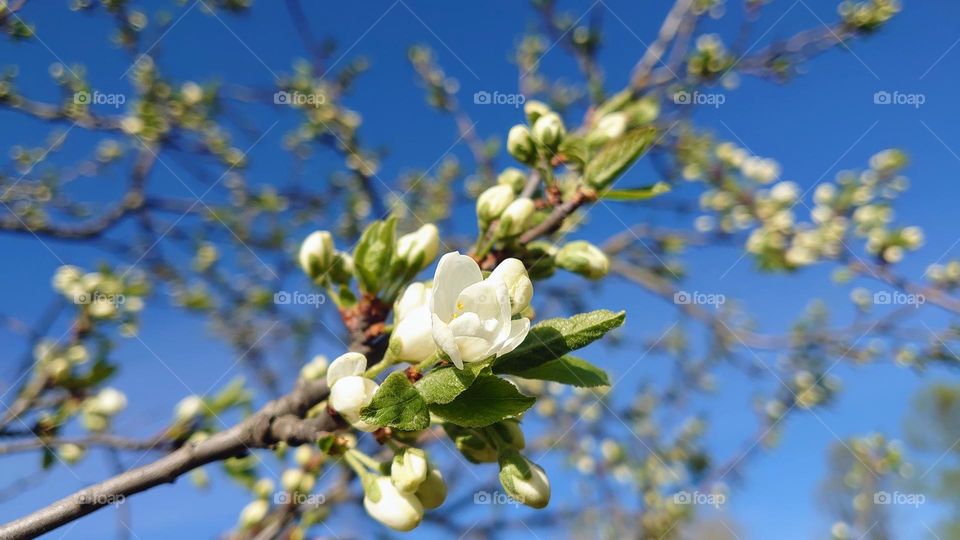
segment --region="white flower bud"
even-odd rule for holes
[[[300,374],[301,378],[308,380],[318,380],[325,376],[329,367],[329,363],[326,357],[322,355],[317,355],[309,362],[302,367]]]
[[[205,404],[202,398],[195,395],[191,395],[181,400],[175,407],[175,419],[182,422],[191,420],[203,414],[205,410]]]
[[[502,441],[509,445],[516,450],[521,450],[525,448],[525,437],[518,420],[508,419],[494,424],[490,427]]]
[[[524,187],[527,181],[526,175],[518,169],[511,167],[501,172],[498,176],[497,179],[498,184],[510,186],[513,191],[519,193]]]
[[[594,130],[593,134],[601,140],[609,140],[618,138],[625,132],[628,122],[628,118],[626,114],[622,112],[616,112],[605,115],[598,121]]]
[[[563,122],[559,115],[551,112],[540,117],[533,125],[532,134],[533,138],[538,142],[551,150],[555,150],[562,140],[566,133]]]
[[[516,196],[512,189],[508,186],[504,185],[496,185],[481,193],[477,201],[477,216],[482,223],[488,223],[498,218],[504,211],[514,200]]]
[[[423,506],[418,498],[413,494],[401,492],[393,484],[390,478],[382,476],[378,476],[365,483],[364,507],[369,515],[389,528],[403,532],[409,531],[417,527],[422,519],[424,511]]]
[[[302,467],[306,467],[312,460],[314,456],[314,453],[310,445],[305,444],[298,447],[294,455],[294,461]]]
[[[339,379],[349,376],[361,375],[365,372],[367,362],[366,358],[363,354],[354,352],[348,352],[335,359],[330,365],[326,374],[328,387],[332,388]]]
[[[430,466],[425,479],[420,485],[416,492],[416,495],[426,509],[433,509],[442,505],[446,498],[447,494],[447,488],[440,469]]]
[[[258,525],[266,516],[269,511],[269,505],[268,501],[261,499],[249,503],[241,512],[240,517],[240,523],[241,527],[248,529]]]
[[[556,255],[556,261],[557,265],[569,271],[580,274],[591,279],[598,279],[604,277],[609,270],[609,259],[600,249],[585,241],[574,241],[563,246]]]
[[[72,464],[77,462],[84,457],[85,451],[82,447],[72,443],[69,443],[58,446],[57,452],[61,459],[68,464]]]
[[[433,336],[432,327],[432,315],[428,305],[424,305],[415,309],[401,319],[392,332],[389,346],[391,354],[396,358],[414,363],[420,362],[433,356],[437,350],[437,346]]]
[[[509,130],[507,141],[507,149],[510,154],[520,162],[529,164],[534,162],[536,158],[536,149],[529,129],[523,125],[516,125]]]
[[[302,491],[300,487],[305,477],[305,473],[299,468],[292,468],[284,471],[281,477],[281,485],[285,491],[293,492]]]
[[[517,452],[513,451],[506,451],[499,458],[500,470],[499,477],[502,486],[511,497],[522,504],[538,509],[546,507],[549,502],[551,494],[549,480],[543,469]]]
[[[113,388],[109,387],[101,390],[99,393],[89,404],[89,411],[106,416],[113,416],[126,408],[127,402],[126,396],[121,392]]]
[[[501,262],[491,273],[490,278],[497,278],[502,280],[506,284],[509,292],[512,316],[521,312],[529,306],[533,295],[533,285],[522,262],[514,258],[509,258]]]
[[[335,384],[331,387],[328,404],[356,429],[369,432],[374,431],[378,428],[367,423],[360,418],[360,410],[371,402],[379,386],[376,382],[363,376],[351,375],[336,380]]]
[[[261,478],[253,485],[252,491],[255,496],[262,499],[268,498],[275,491],[275,483],[269,478]]]
[[[428,466],[425,452],[417,448],[408,448],[403,451],[395,455],[391,467],[391,479],[394,485],[401,491],[405,493],[415,493],[422,482],[424,482],[427,476]]]
[[[327,231],[315,231],[308,236],[301,245],[298,257],[299,263],[304,272],[312,279],[322,278],[329,269],[334,259],[335,251],[332,235]]]
[[[416,309],[423,306],[429,306],[432,293],[432,288],[421,282],[414,282],[407,286],[400,298],[395,302],[394,309],[395,320],[399,321],[405,318]]]
[[[535,205],[531,198],[522,197],[515,200],[505,209],[501,215],[500,234],[507,237],[511,237],[519,235],[525,230],[530,219],[533,215],[535,211]]]
[[[524,110],[528,123],[532,125],[541,117],[552,112],[549,106],[542,102],[537,100],[528,100],[524,106]]]
[[[799,196],[799,188],[794,182],[786,181],[775,184],[772,188],[770,194],[771,198],[775,201],[782,204],[790,204],[795,202]]]
[[[397,242],[397,256],[411,266],[416,265],[418,269],[422,269],[429,265],[436,258],[439,248],[439,233],[437,227],[432,224],[426,224],[414,232],[401,236]]]

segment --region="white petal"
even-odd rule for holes
[[[457,252],[452,252],[443,256],[438,263],[433,285],[433,293],[431,301],[432,312],[440,317],[444,321],[449,321],[453,315],[458,297],[463,290],[476,283],[482,281],[482,274],[478,265],[471,257],[462,255]]]
[[[429,358],[438,350],[432,334],[432,316],[427,306],[421,306],[405,316],[395,328],[394,335],[399,342],[400,346],[399,358],[411,362],[419,362]]]
[[[523,318],[511,321],[510,334],[508,338],[504,343],[499,351],[498,350],[497,357],[512,351],[524,341],[528,334],[530,329],[530,320],[526,318]]]
[[[333,361],[328,368],[327,375],[327,381],[328,387],[332,389],[333,385],[340,379],[347,376],[360,375],[364,373],[367,361],[364,355],[356,352],[349,352],[342,355]]]
[[[457,368],[462,369],[463,364],[459,350],[452,330],[434,313],[433,318],[432,331],[435,342],[447,355]]]
[[[495,344],[487,340],[480,338],[468,336],[457,336],[456,341],[464,363],[474,362],[483,360],[493,355],[493,349]]]
[[[359,376],[347,376],[340,379],[330,388],[329,405],[349,422],[354,423],[360,419],[359,414],[360,409],[370,403],[378,388],[377,383],[367,378]]]

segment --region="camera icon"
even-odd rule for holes
[[[80,91],[74,93],[73,100],[74,104],[83,105],[89,105],[91,102],[91,93],[84,91]]]
[[[885,491],[881,491],[874,494],[874,505],[886,505],[891,503],[891,494]]]
[[[683,105],[687,105],[692,103],[692,97],[690,92],[684,91],[678,91],[674,94],[673,99],[675,104]]]
[[[675,504],[685,505],[689,505],[693,502],[693,498],[692,494],[686,491],[681,491],[673,495],[675,496],[673,498]]]
[[[490,93],[486,91],[479,91],[474,93],[473,99],[475,104],[483,105],[492,103],[492,97]]]
[[[286,305],[290,304],[292,299],[292,295],[288,292],[284,291],[281,291],[274,294],[274,303],[280,305]]]
[[[689,292],[683,291],[679,291],[674,294],[674,303],[680,305],[688,305],[692,302],[692,298]]]
[[[78,292],[74,293],[73,298],[73,303],[79,305],[84,305],[89,304],[93,301],[93,296],[91,293],[83,291],[85,292]]]
[[[474,504],[489,504],[493,501],[490,493],[485,491],[479,491],[474,494]]]
[[[291,93],[284,91],[279,91],[274,93],[273,100],[275,104],[282,105],[286,105],[291,103]]]
[[[873,303],[876,305],[888,305],[892,303],[892,296],[890,292],[885,291],[876,292],[873,296]]]
[[[890,92],[885,91],[879,91],[874,94],[873,100],[875,104],[885,105],[892,103],[892,97]]]

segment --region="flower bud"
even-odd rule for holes
[[[598,121],[592,133],[595,138],[601,141],[616,139],[620,137],[625,131],[628,123],[628,118],[626,114],[622,112],[615,112],[604,116]]]
[[[609,270],[609,259],[600,249],[585,241],[574,241],[563,246],[556,255],[556,262],[558,266],[572,272],[580,274],[591,279],[598,279],[604,277]]]
[[[239,520],[242,528],[249,529],[259,524],[266,516],[269,510],[269,504],[267,500],[260,499],[250,503],[241,511]]]
[[[499,235],[506,237],[511,237],[519,235],[526,229],[529,222],[535,211],[535,205],[531,198],[522,197],[513,201],[502,213],[500,218]]]
[[[326,374],[328,387],[332,388],[339,379],[349,376],[362,375],[366,369],[367,360],[363,354],[354,352],[348,352],[335,359],[330,365]]]
[[[348,285],[353,277],[354,269],[352,256],[348,253],[339,251],[334,254],[333,261],[327,272],[327,274],[334,283]]]
[[[505,491],[515,500],[525,505],[539,509],[546,507],[549,502],[551,493],[548,478],[542,468],[526,458],[516,451],[508,451],[501,454],[499,461],[500,468],[499,479]]]
[[[360,418],[360,410],[370,404],[379,386],[375,381],[359,375],[350,375],[336,380],[335,384],[331,387],[328,401],[329,405],[356,429],[369,432],[375,431],[376,427],[367,423]]]
[[[88,402],[89,411],[98,414],[105,416],[112,416],[123,410],[127,404],[127,398],[123,393],[113,388],[108,387],[101,390],[98,395]]]
[[[525,258],[528,272],[532,279],[545,279],[553,275],[556,270],[556,266],[555,257],[557,252],[557,248],[548,242],[542,241],[535,241],[527,245],[527,250],[528,254]]]
[[[518,169],[511,167],[501,172],[498,176],[497,179],[498,184],[510,186],[515,193],[519,193],[524,187],[527,181],[526,175]]]
[[[496,462],[498,458],[498,453],[497,449],[489,445],[487,441],[475,433],[466,430],[460,431],[456,428],[449,428],[445,425],[448,435],[451,435],[457,448],[466,459],[473,463],[487,463]]]
[[[294,461],[300,466],[306,468],[311,461],[313,460],[314,454],[312,447],[305,444],[298,447],[294,454]]]
[[[522,163],[532,164],[536,158],[536,149],[530,131],[526,126],[520,125],[516,125],[509,130],[507,141],[507,150],[512,156]]]
[[[525,437],[518,420],[508,419],[494,424],[490,427],[496,434],[498,438],[516,450],[521,450],[525,448]]]
[[[401,491],[405,493],[415,493],[419,487],[426,479],[428,470],[428,466],[425,452],[417,448],[408,448],[403,451],[396,454],[394,457],[391,468],[391,479],[394,485]]]
[[[499,278],[506,284],[510,295],[511,309],[513,315],[518,314],[529,306],[533,295],[533,285],[522,262],[514,258],[509,258],[501,262],[493,271],[490,276],[492,278]]]
[[[440,470],[434,467],[430,466],[425,479],[420,485],[416,491],[416,495],[426,509],[432,509],[441,506],[445,500],[447,495],[447,487]]]
[[[268,499],[275,490],[274,482],[269,478],[261,478],[253,485],[252,491],[255,496],[261,499]]]
[[[423,506],[418,498],[413,494],[401,492],[393,484],[390,478],[382,476],[375,476],[364,483],[365,496],[364,501],[364,507],[369,515],[389,528],[402,532],[409,531],[417,527],[422,519],[424,511]]]
[[[528,123],[532,125],[541,117],[552,112],[549,106],[542,102],[537,100],[530,100],[525,103],[524,110]]]
[[[397,257],[405,262],[410,267],[415,267],[419,270],[429,266],[436,257],[439,249],[439,233],[437,227],[432,224],[426,224],[414,232],[401,236],[397,242]]]
[[[66,464],[72,464],[77,462],[84,457],[85,451],[82,447],[72,443],[69,443],[58,446],[57,450],[59,456]]]
[[[554,150],[558,147],[566,133],[563,122],[559,115],[551,112],[540,117],[533,126],[532,135],[535,140],[549,149]]]
[[[477,202],[477,216],[481,223],[488,223],[498,218],[510,204],[514,201],[515,197],[513,190],[509,186],[503,185],[498,185],[489,188],[479,195]]]
[[[327,358],[322,355],[317,355],[308,363],[303,366],[300,373],[300,377],[308,381],[320,379],[326,375],[329,365]]]
[[[327,231],[315,231],[308,236],[303,242],[300,248],[298,258],[299,263],[304,272],[313,280],[323,278],[330,267],[334,259],[335,250],[332,235]]]
[[[300,487],[305,477],[305,473],[299,468],[292,468],[284,471],[281,477],[281,485],[285,491],[296,492],[301,491]]]
[[[180,422],[184,422],[189,421],[203,414],[206,408],[205,404],[202,398],[195,395],[191,395],[181,400],[175,407],[175,419]]]
[[[390,352],[395,358],[415,363],[425,360],[433,356],[437,350],[437,346],[433,336],[432,325],[432,314],[428,305],[424,305],[415,309],[410,313],[405,315],[395,327],[391,335],[389,346]]]
[[[425,306],[429,307],[432,294],[432,287],[427,287],[423,282],[414,282],[407,286],[400,298],[395,302],[394,309],[395,320],[399,321],[405,318],[415,310],[420,307]]]

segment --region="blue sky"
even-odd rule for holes
[[[880,33],[852,44],[852,51],[834,50],[806,65],[806,72],[787,86],[746,78],[720,108],[698,108],[699,125],[782,164],[783,176],[806,188],[832,179],[839,170],[862,168],[873,153],[899,146],[910,154],[912,187],[897,203],[897,220],[925,228],[928,243],[901,265],[902,273],[919,279],[927,263],[960,255],[954,206],[960,192],[960,129],[957,125],[956,77],[960,64],[956,19],[960,5],[944,0],[911,3]],[[429,167],[447,152],[469,165],[470,155],[456,141],[449,119],[429,110],[405,56],[408,44],[424,43],[433,47],[448,74],[459,79],[464,103],[483,136],[500,136],[521,119],[521,112],[510,107],[470,104],[473,91],[516,92],[516,67],[508,61],[519,34],[534,20],[522,2],[455,3],[413,0],[326,4],[307,8],[311,27],[319,35],[336,39],[343,62],[364,54],[373,63],[346,102],[364,115],[363,139],[370,145],[390,148],[378,177],[389,183],[405,170]],[[922,378],[891,366],[888,359],[868,368],[837,367],[845,391],[831,408],[790,419],[779,450],[753,458],[732,494],[729,510],[745,538],[820,538],[829,525],[817,505],[816,489],[824,474],[827,448],[839,438],[879,430],[896,437],[910,396],[929,381],[953,376],[935,369]],[[133,403],[117,426],[145,435],[162,426],[174,403],[190,392],[202,392],[243,372],[233,365],[235,353],[212,337],[197,320],[156,301],[149,302],[140,339],[123,341],[115,353],[125,367],[115,384],[129,394]],[[177,80],[220,80],[265,87],[304,53],[284,10],[260,0],[249,17],[217,16],[164,1],[146,2],[148,14],[167,7],[179,21],[154,48],[164,72]],[[50,62],[83,63],[94,87],[105,93],[130,91],[124,73],[131,63],[127,54],[105,43],[112,26],[107,18],[70,12],[57,6],[28,4],[22,15],[34,24],[41,43],[14,44],[0,40],[0,63],[20,65],[19,87],[36,100],[54,100],[59,96],[46,75]],[[732,248],[715,248],[690,255],[688,289],[719,292],[742,301],[767,332],[783,331],[814,297],[831,305],[838,325],[850,320],[849,288],[831,284],[829,267],[819,266],[789,277],[761,275]],[[181,481],[136,497],[132,506],[134,530],[139,538],[211,537],[228,528],[247,496],[230,486],[204,495]],[[61,260],[90,267],[102,256],[88,249],[49,240],[45,247],[27,236],[0,236],[9,264],[3,265],[0,312],[35,321],[49,297],[49,278]],[[611,90],[624,86],[630,70],[656,32],[667,3],[611,1],[564,3],[575,16],[591,10],[602,12],[607,36],[600,57]],[[709,441],[722,460],[748,440],[754,428],[749,406],[756,385],[725,369],[716,396],[696,405],[713,420]],[[629,310],[625,334],[656,337],[677,318],[671,306],[632,287],[614,282],[596,297],[596,307]],[[836,19],[834,2],[777,0],[766,8],[754,31],[755,50],[774,40]],[[251,183],[281,182],[291,169],[279,142],[296,118],[266,103],[251,113],[261,130],[280,122],[251,153]],[[0,519],[12,518],[104,476],[106,459],[95,453],[72,474],[60,469],[47,482],[0,506]],[[639,358],[642,351],[591,349],[615,377],[627,372],[620,391],[627,396],[637,381],[661,379],[669,368],[663,358]],[[599,241],[630,223],[680,224],[674,218],[634,205],[595,209],[581,238]],[[0,115],[0,147],[22,144],[43,147],[49,129],[4,110]],[[98,538],[114,524],[115,514],[108,510],[78,523],[65,538]],[[920,538],[938,510],[929,508],[899,516],[898,536]],[[924,94],[922,107],[873,104],[876,91]],[[542,61],[543,71],[574,77],[572,61],[556,46]],[[5,457],[0,463],[0,477],[13,479],[30,472],[37,460]],[[77,132],[57,160],[65,164],[81,156],[94,139]],[[87,191],[105,199],[119,190],[117,177],[86,180]],[[170,172],[160,169],[152,181],[170,195],[188,195]],[[308,173],[318,183],[326,181],[336,161],[322,157],[311,163]],[[0,345],[17,359],[24,349],[16,336],[0,332]],[[572,474],[555,458],[549,464],[558,486],[570,485]],[[623,181],[639,184],[655,180],[653,169],[640,165]],[[462,208],[454,220],[462,232],[473,226],[472,209]],[[703,28],[731,35],[733,23],[708,21]],[[556,504],[576,504],[570,490],[556,489]],[[945,319],[932,309],[922,319],[934,329]],[[316,352],[337,355],[329,340],[318,340]],[[14,369],[0,366],[0,376],[6,385]],[[696,196],[689,186],[670,196]],[[495,468],[477,470],[493,479]]]

